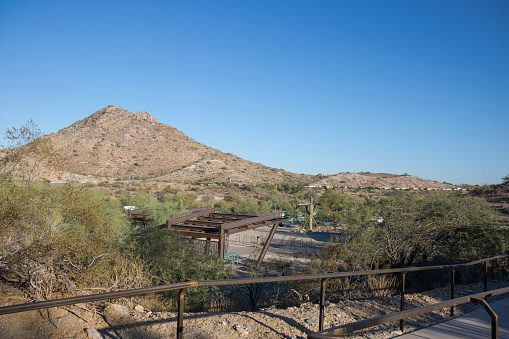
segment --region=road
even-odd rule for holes
[[[297,229],[282,227],[278,227],[267,253],[264,259],[275,259],[291,261],[295,261],[295,257],[294,253],[309,250],[314,250],[321,247],[324,243],[342,235],[338,233],[324,232],[317,231],[315,232],[301,232]],[[244,257],[255,259],[259,253],[265,240],[269,234],[271,226],[264,226],[259,228],[249,230],[231,235],[229,240],[229,244],[227,252],[242,252]]]

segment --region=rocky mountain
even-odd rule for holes
[[[287,172],[281,169],[272,168],[242,159],[232,154],[222,152],[193,140],[177,129],[169,125],[161,123],[148,112],[141,111],[134,114],[118,106],[108,106],[79,121],[55,133],[48,135],[54,147],[58,149],[65,159],[62,165],[64,170],[81,175],[91,175],[98,178],[116,176],[124,179],[132,173],[140,177],[153,178],[160,181],[182,182],[186,181],[193,182],[203,181],[214,182],[226,182],[230,177],[232,182],[240,184],[264,182],[276,183],[283,182],[311,182],[315,176]]]
[[[355,188],[365,188],[369,187],[381,189],[411,189],[446,190],[450,190],[458,188],[455,185],[428,180],[408,175],[399,175],[384,173],[376,173],[365,172],[361,173],[341,173],[324,178],[312,184],[315,187],[322,187]]]
[[[313,187],[342,187],[349,188],[370,187],[384,189],[456,189],[454,185],[427,180],[407,175],[398,175],[383,173],[342,173],[318,178],[313,175],[297,174],[255,163],[204,145],[191,138],[172,126],[161,123],[148,112],[141,111],[134,114],[118,106],[108,106],[69,126],[47,136],[53,145],[63,157],[62,169],[75,175],[87,176],[95,181],[105,180],[113,175],[124,180],[134,172],[138,177],[168,182],[230,182],[239,184],[254,183],[280,183],[285,182],[306,183]]]

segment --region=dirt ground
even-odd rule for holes
[[[176,338],[176,314],[171,312],[153,312],[132,300],[115,300],[116,303],[86,304],[6,315],[0,316],[0,334],[4,338]],[[318,331],[318,320],[319,308],[317,304],[304,303],[297,307],[291,307],[284,309],[268,308],[253,312],[186,313],[184,323],[184,338],[192,339],[261,338],[265,339],[278,338],[306,338],[308,333]],[[399,296],[365,300],[342,300],[336,303],[327,303],[325,313],[326,328],[399,311]],[[406,309],[417,307],[449,299],[449,288],[445,287],[426,292],[406,295]],[[444,309],[405,321],[405,332],[424,327],[450,319],[449,309]],[[393,323],[348,335],[353,338],[392,338],[401,334],[398,324]],[[19,291],[3,285],[0,306],[27,302]],[[481,284],[457,286],[457,296],[474,293],[482,290]],[[478,307],[471,303],[457,308],[456,315],[462,315]],[[493,289],[507,286],[509,282],[503,281],[490,281],[489,289]]]
[[[12,314],[0,316],[0,338],[176,338],[176,314],[171,312],[155,312],[141,299],[128,299],[114,300],[109,303],[82,304],[66,307]],[[186,313],[184,324],[184,338],[193,339],[262,338],[306,338],[308,333],[318,331],[319,306],[308,302],[297,307],[279,308],[271,307],[252,312],[228,312]],[[326,328],[399,311],[400,306],[399,295],[395,296],[372,299],[339,300],[335,303],[328,303],[325,312]],[[323,232],[301,233],[293,229],[279,228],[265,259],[276,259],[292,262],[294,267],[299,265],[298,260],[295,255],[295,251],[318,248],[337,233]],[[258,236],[263,240],[268,234],[270,226],[239,233],[238,237],[230,236],[229,251],[242,252],[242,257],[255,260],[262,246],[256,246]],[[422,293],[406,294],[406,309],[417,307],[449,299],[450,289],[446,287]],[[405,321],[405,332],[428,326],[450,319],[449,310],[445,309]],[[393,323],[354,333],[350,336],[356,338],[392,338],[401,334],[397,323]],[[19,290],[5,285],[0,285],[0,306],[29,302]],[[482,291],[481,284],[456,286],[457,297]],[[509,286],[509,281],[490,281],[489,290]],[[457,308],[457,315],[465,314],[477,307],[472,303]],[[234,265],[239,276],[244,276],[242,266]]]

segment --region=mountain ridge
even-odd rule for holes
[[[401,175],[385,173],[379,173],[363,172],[361,173],[339,173],[335,175],[328,176],[315,182],[309,186],[316,187],[354,188],[367,188],[369,187],[379,189],[410,189],[433,190],[452,190],[457,188],[457,186],[447,183],[442,183],[416,177],[406,174]]]
[[[60,151],[66,160],[62,165],[65,170],[83,175],[106,176],[116,175],[122,178],[134,173],[140,177],[155,178],[162,181],[191,182],[209,181],[214,182],[222,182],[229,181],[240,184],[252,183],[303,182],[311,182],[314,176],[310,175],[293,173],[245,160],[229,153],[225,153],[196,141],[174,127],[160,122],[151,114],[145,111],[140,111],[134,114],[118,106],[110,105],[73,124],[47,136],[55,147]]]
[[[311,187],[358,188],[367,187],[382,189],[433,189],[448,190],[458,188],[455,185],[428,180],[407,175],[363,172],[359,173],[340,173],[333,175],[320,175],[298,174],[252,162],[229,153],[225,153],[196,141],[174,127],[160,122],[151,114],[145,111],[132,113],[118,106],[109,105],[55,133],[46,135],[66,160],[62,164],[63,170],[83,176],[95,177],[95,182],[113,177],[125,180],[134,173],[138,177],[159,181],[180,183],[201,182],[229,182],[240,185],[247,184],[269,183],[274,184],[287,182],[307,184]]]

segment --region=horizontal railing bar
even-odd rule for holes
[[[197,287],[197,281],[186,281],[186,282],[164,285],[153,286],[144,288],[125,290],[73,297],[28,303],[8,306],[0,307],[0,315],[12,313],[15,313],[41,309],[75,304],[89,302],[111,299],[125,297],[130,297],[134,296],[182,289],[182,288]]]
[[[327,278],[335,278],[397,273],[441,269],[471,265],[473,263],[465,263],[463,264],[400,268],[391,269],[347,272],[330,273],[307,275],[296,275],[273,277],[265,277],[234,279],[195,281],[163,285],[134,289],[125,290],[89,295],[29,303],[9,306],[0,307],[0,315],[5,314],[73,304],[125,297],[168,291],[191,287],[214,286],[220,286],[244,284],[251,284],[271,282],[283,282],[305,280],[311,280]],[[474,263],[479,263],[504,258],[509,258],[509,255],[504,255],[483,259]],[[203,233],[202,237],[211,237],[212,235]]]
[[[501,255],[493,257],[478,260],[472,262],[461,264],[458,265],[470,266],[482,263],[489,261],[496,260],[496,259],[507,258],[509,257],[509,255]]]
[[[331,328],[322,331],[309,334],[308,338],[318,339],[333,338],[348,333],[367,328],[416,316],[438,310],[466,303],[471,301],[471,299],[478,299],[502,294],[509,293],[509,287],[505,287],[500,289],[479,293],[450,300],[441,302],[435,304],[423,306],[409,310],[394,313],[360,321]]]
[[[301,280],[310,280],[326,278],[335,278],[359,276],[369,275],[384,274],[398,273],[419,271],[443,269],[462,266],[466,266],[468,264],[456,264],[452,265],[441,265],[433,266],[413,267],[389,269],[348,272],[328,273],[309,275],[295,275],[276,277],[262,277],[254,278],[232,279],[218,280],[198,281],[199,286],[220,286],[236,284],[258,283],[271,282],[281,282]],[[491,260],[503,258],[509,258],[509,255],[493,257]]]
[[[219,225],[202,225],[195,223],[193,223],[186,221],[182,224],[175,224],[171,226],[171,230],[177,229],[190,230],[194,229],[203,230],[219,230]]]

